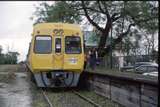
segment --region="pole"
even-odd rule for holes
[[[125,60],[121,58],[123,58],[122,53],[123,46],[122,48],[123,44],[123,42],[121,40],[120,44],[120,48],[119,52],[120,52],[119,65],[119,71],[122,66],[123,68],[123,60]],[[124,21],[125,9],[125,5],[126,1],[124,1],[123,10],[123,14],[122,27],[121,31],[123,34],[124,25]]]
[[[112,22],[111,23],[111,40],[110,38],[111,42],[110,40],[111,45],[110,43],[111,48],[110,57],[110,67],[112,70]]]

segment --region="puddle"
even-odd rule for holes
[[[0,72],[0,75],[7,75],[9,73],[7,72]]]
[[[27,74],[25,73],[16,73],[14,74],[18,77],[25,78],[27,77]]]
[[[4,98],[1,96],[0,95],[0,107],[4,107],[3,106],[5,107],[6,107],[5,103],[4,102]],[[1,105],[4,105],[2,106]]]
[[[27,74],[23,73],[15,73],[16,77],[13,81],[12,84],[0,83],[0,107],[31,107],[31,103],[32,99],[31,97],[30,86],[28,82],[27,82],[25,78],[27,77]]]
[[[5,88],[9,85],[5,83],[0,83],[0,88]]]

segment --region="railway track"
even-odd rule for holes
[[[42,95],[43,93],[44,98],[49,106],[50,107],[54,107],[50,100],[46,94],[46,92],[42,90]]]
[[[93,105],[95,107],[103,107],[101,106],[100,105],[95,103],[95,102],[88,98],[82,95],[78,92],[76,91],[72,91],[73,93],[81,98],[86,101]]]
[[[74,90],[72,90],[72,94],[76,95],[74,96],[79,96],[77,97],[85,101],[86,102],[91,104],[92,105],[94,106],[92,107],[103,107],[101,106],[98,104],[97,104],[89,98],[86,97],[78,92]],[[55,107],[53,103],[55,102],[51,102],[51,101],[47,95],[47,93],[46,95],[47,91],[43,90],[41,91],[44,98],[48,105],[48,107]],[[78,100],[78,99],[77,98],[77,100]]]

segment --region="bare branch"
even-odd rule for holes
[[[123,16],[119,15],[121,16],[114,17],[112,22],[114,22],[121,18]]]
[[[121,13],[114,13],[111,17],[112,19],[116,18],[114,17],[120,14]]]
[[[123,16],[119,13],[115,13],[111,16],[112,22],[114,22]],[[117,16],[118,15],[120,16]]]
[[[103,5],[105,9],[105,12],[109,14],[107,6],[106,1],[102,1],[104,5]]]
[[[110,19],[110,17],[107,7],[105,7],[105,12],[102,8],[99,0],[97,1],[98,5],[98,6],[101,12],[105,14],[107,17],[107,19]]]
[[[105,13],[101,6],[100,1],[97,1],[98,5],[99,8],[101,12],[105,14]]]
[[[105,14],[100,11],[94,8],[88,7],[86,7],[85,6],[86,10],[90,10],[91,11],[100,13]],[[77,11],[83,10],[83,8],[73,8]]]
[[[87,7],[85,8],[94,12],[98,12],[99,13],[106,14],[104,13],[103,12],[93,8]]]
[[[129,28],[124,32],[119,35],[118,38],[117,37],[114,41],[113,39],[113,44],[116,44],[120,42],[124,36],[125,36],[129,33],[131,26],[135,26],[135,24],[131,24],[127,27]]]
[[[99,31],[103,32],[104,29],[102,28],[89,17],[91,16],[89,16],[85,6],[84,1],[82,1],[82,7],[84,11],[86,17],[91,24],[96,27]]]
[[[131,27],[134,26],[135,26],[135,24],[131,24],[127,27],[129,28],[125,31],[127,32],[122,33],[117,37],[119,38],[114,39],[113,42],[112,46],[110,45],[108,45],[105,49],[105,51],[106,53],[110,51],[111,47],[114,48],[116,44],[120,43],[123,37],[129,33]],[[102,54],[102,56],[103,56],[103,55]]]

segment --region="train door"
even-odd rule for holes
[[[54,47],[53,57],[53,61],[54,63],[53,62],[54,69],[61,70],[59,69],[63,69],[63,38],[60,36],[54,36],[54,44],[53,49]]]

